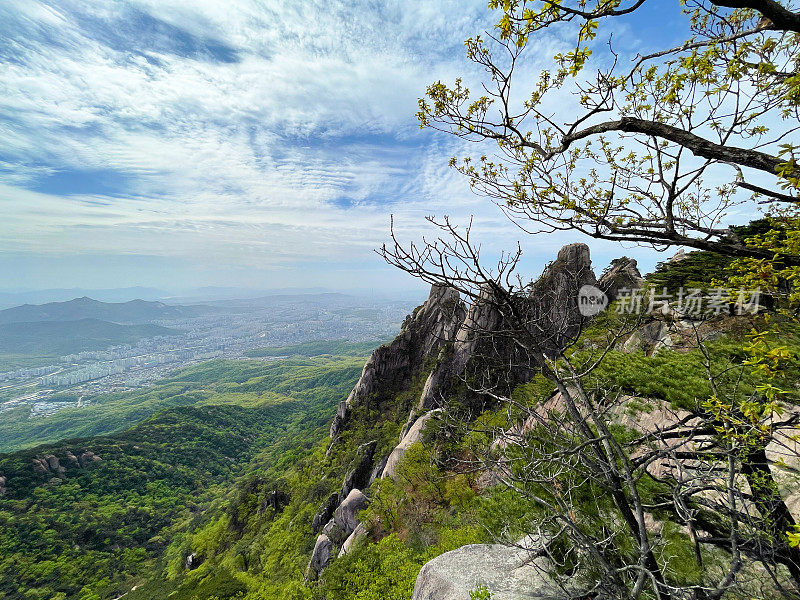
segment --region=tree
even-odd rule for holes
[[[636,242],[659,248],[682,246],[756,259],[773,259],[773,249],[744,243],[725,226],[727,212],[743,203],[798,209],[800,173],[797,163],[800,147],[791,142],[800,124],[800,14],[788,4],[772,0],[680,0],[687,30],[686,42],[643,55],[623,57],[614,50],[614,25],[633,14],[646,19],[653,0],[491,0],[488,6],[500,14],[495,30],[466,40],[467,57],[485,72],[484,94],[475,97],[459,78],[452,87],[439,82],[429,86],[417,113],[421,126],[442,130],[469,141],[495,143],[495,154],[451,160],[451,165],[468,177],[473,189],[491,198],[528,231],[576,230],[598,239]],[[549,29],[572,39],[531,89],[517,90],[517,74]],[[786,266],[800,265],[797,252],[780,255]],[[607,50],[598,58],[601,36],[605,36]]]

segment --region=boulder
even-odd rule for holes
[[[340,403],[330,429],[330,435],[334,440],[347,422],[351,408],[363,402],[380,402],[383,396],[393,397],[398,392],[408,388],[414,373],[421,368],[426,359],[454,337],[466,314],[466,310],[456,290],[445,286],[433,285],[428,300],[405,319],[399,334],[393,341],[375,350],[365,365],[360,378],[346,400]]]
[[[421,440],[424,427],[431,419],[442,412],[442,409],[435,409],[424,414],[417,419],[411,427],[403,439],[394,449],[389,456],[381,476],[384,477],[394,477],[396,473],[396,469],[409,447],[413,444]]]
[[[192,553],[187,556],[185,561],[184,566],[186,570],[193,570],[197,568],[201,565],[203,561],[202,557],[199,557],[196,553]]]
[[[33,458],[32,461],[33,468],[35,473],[49,473],[49,466],[47,461],[41,458]]]
[[[492,600],[550,600],[565,599],[570,597],[558,588],[547,574],[550,563],[545,557],[535,558],[533,553],[527,550],[500,544],[476,544],[465,546],[441,555],[425,564],[417,577],[412,600],[464,600],[470,598],[470,592],[485,587],[491,594]]]
[[[81,467],[85,467],[89,464],[100,461],[101,457],[96,455],[90,451],[86,451],[81,454],[79,458],[79,463]]]
[[[67,451],[65,455],[66,459],[72,464],[77,466],[79,463],[79,461],[75,454],[70,451]]]
[[[317,579],[318,575],[327,565],[330,559],[333,544],[326,534],[320,534],[317,538],[311,558],[307,567],[305,577],[306,581],[311,581]]]
[[[58,471],[60,466],[59,460],[56,456],[52,455],[48,455],[43,458],[47,463],[51,471]]]
[[[340,505],[334,512],[334,523],[343,531],[345,536],[349,536],[359,525],[359,521],[357,516],[358,512],[366,508],[368,503],[367,497],[358,489],[353,489]]]
[[[624,352],[633,352],[640,350],[649,355],[659,349],[671,347],[673,343],[669,333],[670,329],[669,325],[664,321],[653,319],[640,327],[630,335],[626,341],[622,344],[621,350]]]
[[[377,441],[371,441],[359,446],[354,459],[351,464],[351,468],[344,477],[341,493],[341,498],[346,498],[351,490],[358,488],[361,489],[365,488],[369,483],[373,462],[374,453],[377,445]]]
[[[6,477],[2,476],[0,476],[0,497],[4,496],[6,492]]]
[[[357,541],[366,536],[367,532],[366,528],[361,522],[358,525],[345,541],[340,550],[338,556],[340,558],[351,551]]]

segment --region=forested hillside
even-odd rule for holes
[[[256,456],[268,463],[288,461],[308,443],[324,435],[330,411],[356,380],[363,359],[329,357],[318,360],[212,362],[188,369],[156,388],[98,398],[96,404],[84,409],[64,409],[33,430],[18,422],[23,431],[12,443],[23,445],[25,441],[48,436],[59,439],[80,432],[120,430],[139,420],[143,422],[113,435],[69,439],[0,456],[0,523],[4,532],[0,544],[0,598],[113,598],[160,570],[161,556],[175,536],[227,495],[227,483],[250,470],[249,463]],[[11,423],[4,422],[5,431],[12,432]]]
[[[87,406],[64,408],[52,415],[31,417],[29,409],[24,406],[5,411],[0,422],[0,451],[9,451],[45,442],[52,442],[68,437],[82,437],[107,434],[126,428],[165,408],[201,404],[233,404],[241,406],[255,406],[264,402],[285,400],[289,397],[315,402],[329,402],[336,393],[346,393],[348,385],[359,375],[363,361],[357,357],[298,358],[276,361],[212,361],[187,368],[152,386],[137,390],[105,394],[83,400]],[[58,394],[50,398],[52,402],[77,400],[72,396]]]

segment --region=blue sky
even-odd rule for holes
[[[488,249],[499,248],[522,235],[492,204],[471,194],[461,177],[447,168],[447,159],[464,149],[447,135],[419,130],[414,115],[417,99],[431,81],[475,78],[463,54],[463,39],[492,26],[485,0],[367,0],[354,2],[173,0],[70,1],[7,0],[0,3],[0,272],[2,289],[153,286],[175,291],[209,285],[267,288],[306,286],[401,289],[415,285],[407,276],[384,265],[372,251],[387,239],[390,213],[408,240],[423,235],[423,216],[448,214],[463,222],[474,213],[477,233]],[[624,52],[646,48],[674,33],[674,12],[659,0],[646,17],[627,22],[618,43]],[[573,235],[526,240],[526,267],[535,273]],[[638,255],[647,266],[660,259],[638,250],[592,244],[597,269],[619,254]],[[527,67],[532,74],[559,45],[557,37],[547,37]]]

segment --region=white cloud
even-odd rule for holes
[[[452,81],[459,73],[473,79],[463,56],[463,39],[491,25],[484,0],[337,2],[131,0],[127,3],[20,0],[0,10],[0,33],[10,40],[0,50],[14,59],[0,62],[0,116],[10,117],[0,128],[0,230],[3,251],[45,254],[145,254],[267,269],[312,263],[375,262],[370,250],[387,239],[390,212],[405,236],[419,236],[427,214],[449,214],[461,222],[479,213],[476,230],[492,249],[521,236],[493,206],[471,194],[464,180],[446,166],[448,158],[467,149],[447,137],[420,133],[413,115],[426,85],[438,79]],[[45,174],[75,172],[124,173],[120,194],[31,192]],[[181,41],[224,47],[237,60],[226,62],[181,53]],[[152,41],[161,26],[173,36]],[[552,53],[550,43],[542,39],[543,57]]]

